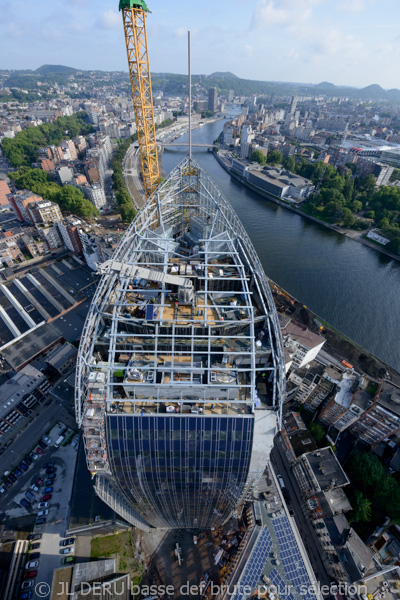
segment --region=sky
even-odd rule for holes
[[[151,72],[187,73],[187,30],[192,30],[192,73],[209,74],[216,71],[230,71],[242,78],[259,80],[310,83],[330,82],[335,84],[362,87],[376,82],[387,89],[400,87],[400,0],[203,0],[199,2],[179,0],[147,0],[150,11],[147,21]],[[118,11],[118,0],[37,0],[30,2],[15,0],[0,0],[0,69],[35,69],[44,64],[59,64],[82,69],[128,70],[123,34],[122,18]]]

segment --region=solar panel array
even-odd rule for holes
[[[295,600],[294,596],[290,592],[290,586],[284,582],[282,578],[279,574],[275,568],[270,574],[269,578],[272,584],[276,589],[276,594],[280,600]]]
[[[240,587],[243,588],[249,586],[253,589],[257,584],[267,561],[268,555],[272,547],[272,539],[268,528],[265,526],[260,536],[249,560],[247,564],[240,582]],[[238,591],[233,598],[233,600],[239,600],[242,598],[243,594]]]
[[[277,518],[272,521],[273,525],[278,541],[280,550],[279,555],[287,580],[299,590],[302,586],[304,589],[310,589],[311,583],[305,567],[304,562],[290,524],[286,516]],[[309,591],[305,596],[309,600],[315,600],[315,595]]]

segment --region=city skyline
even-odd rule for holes
[[[169,10],[158,0],[154,0],[148,4],[153,13],[149,16],[148,29],[152,72],[186,73],[186,35],[190,28],[193,38],[193,72],[207,74],[217,71],[231,71],[241,78],[268,81],[291,81],[317,84],[324,80],[339,85],[362,87],[376,83],[387,89],[400,88],[400,84],[393,76],[392,64],[400,54],[400,11],[393,0],[358,0],[348,4],[340,0],[329,3],[325,0],[280,0],[253,0],[243,13],[242,5],[236,1],[228,4],[225,0],[216,6],[208,0],[194,13],[180,0]],[[0,67],[7,69],[35,69],[44,64],[60,64],[86,70],[126,70],[126,57],[124,49],[122,19],[116,2],[85,0],[73,0],[67,5],[63,0],[53,3],[50,12],[44,0],[39,0],[34,9],[24,6],[24,11],[18,10],[18,5],[6,2],[3,8],[3,18],[0,27],[0,49],[5,61]],[[212,22],[221,24],[220,28],[209,24],[210,13],[214,15]],[[27,57],[24,39],[29,39],[30,51]],[[273,62],[267,61],[272,54]]]

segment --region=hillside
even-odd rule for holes
[[[42,65],[42,66],[35,70],[34,73],[45,75],[50,74],[62,74],[66,75],[73,74],[77,72],[77,69],[70,67],[59,65]]]

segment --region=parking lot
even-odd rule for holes
[[[0,498],[0,504],[2,515],[2,522],[11,527],[18,528],[26,533],[32,531],[32,535],[40,535],[40,539],[31,539],[31,544],[40,546],[31,548],[35,560],[27,560],[34,563],[30,569],[23,569],[32,573],[33,586],[26,590],[33,591],[32,600],[36,598],[49,598],[54,569],[62,566],[62,559],[74,555],[74,544],[66,546],[59,546],[64,537],[69,511],[74,472],[78,452],[72,444],[56,448],[55,444],[65,426],[61,423],[54,426],[48,434],[52,441],[38,458],[32,462],[28,469]],[[31,503],[25,508],[21,505],[21,500],[27,500]],[[67,548],[71,549],[67,555],[61,552]],[[37,589],[40,593],[36,594]],[[42,511],[41,515],[37,514]]]

